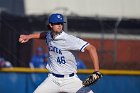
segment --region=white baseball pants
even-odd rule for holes
[[[51,74],[49,74],[47,78],[40,84],[34,92],[35,93],[93,93],[93,91],[88,87],[83,87],[82,82],[78,77],[77,75],[71,76],[73,77],[68,77],[60,78],[56,77]]]

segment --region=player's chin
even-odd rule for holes
[[[62,32],[62,29],[58,29],[57,31],[58,33]]]
[[[62,27],[58,27],[57,30],[58,31],[62,31],[63,30]]]

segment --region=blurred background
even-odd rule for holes
[[[68,33],[74,35],[87,41],[95,46],[97,50],[99,56],[100,64],[100,69],[117,70],[125,70],[130,71],[132,70],[139,71],[140,69],[140,34],[140,13],[139,8],[140,0],[79,0],[57,0],[59,1],[53,0],[0,0],[0,65],[1,69],[5,67],[12,68],[17,67],[24,68],[22,67],[39,68],[45,68],[47,60],[47,48],[44,40],[40,40],[34,39],[25,44],[20,44],[18,41],[20,34],[29,34],[33,33],[46,31],[48,30],[47,26],[47,22],[48,16],[52,13],[61,13],[64,15],[66,23],[64,29]],[[133,93],[140,93],[140,73],[138,72],[138,75],[125,76],[125,75],[121,76],[117,75],[118,78],[108,75],[105,76],[105,79],[101,80],[101,83],[97,84],[93,89],[99,93]],[[3,73],[3,69],[2,71],[0,79],[6,82],[17,82],[12,85],[19,84],[18,79],[20,77],[26,77],[25,84],[24,88],[20,88],[25,90],[19,93],[31,93],[41,81],[42,77],[35,87],[31,88],[31,84],[28,82],[30,77],[25,73],[14,73]],[[78,69],[91,69],[93,68],[91,60],[87,53],[83,53],[77,52],[75,54],[79,65]],[[10,93],[6,90],[7,84],[0,82],[0,93]],[[35,73],[31,73],[32,80],[39,80],[35,77],[43,76]],[[12,81],[4,78],[6,75],[11,75]],[[106,82],[110,80],[109,87],[101,88],[108,82]],[[11,90],[11,93],[17,93],[19,92]],[[115,91],[116,86],[120,91]],[[113,89],[113,83],[117,84]],[[120,80],[122,85],[120,88]],[[40,59],[39,63],[36,61]],[[114,77],[116,81],[115,83]]]

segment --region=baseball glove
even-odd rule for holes
[[[102,76],[102,74],[98,71],[94,72],[93,71],[92,75],[90,75],[87,79],[82,82],[85,87],[93,84],[96,82],[98,81],[96,80],[99,80]]]

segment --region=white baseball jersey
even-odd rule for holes
[[[71,35],[69,35],[63,31],[57,35],[53,38],[52,39],[51,31],[48,31],[46,37],[46,42],[48,46],[49,54],[50,58],[49,56],[49,61],[47,65],[47,69],[51,72],[53,73],[65,75],[73,73],[77,73],[77,66],[75,58],[72,52],[74,50],[81,50],[79,51],[84,52],[84,48],[90,44],[85,41],[84,41],[81,39]]]

